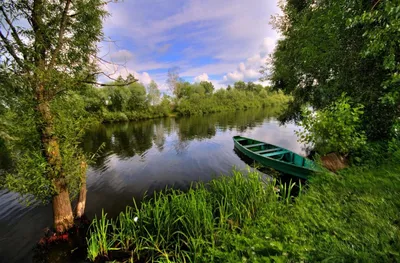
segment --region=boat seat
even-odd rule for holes
[[[239,142],[240,141],[244,141],[248,139],[243,138],[239,138],[241,139],[234,139]]]
[[[256,143],[258,144],[244,145],[245,148],[249,148],[254,147],[265,145],[265,143]]]
[[[270,153],[262,154],[262,156],[267,157],[269,157],[277,155],[281,155],[291,152],[287,150],[281,150],[283,151],[274,152]]]
[[[254,151],[254,153],[260,154],[265,153],[273,152],[281,150],[281,148],[273,148],[269,149],[266,149],[258,151]]]

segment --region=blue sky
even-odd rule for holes
[[[155,80],[162,90],[166,90],[166,81],[168,68],[180,67],[180,76],[186,80],[193,82],[204,80],[212,81],[217,88],[224,87],[238,80],[249,81],[257,81],[260,76],[258,71],[274,48],[278,35],[269,23],[272,15],[279,13],[276,0],[128,0],[118,3],[109,3],[107,9],[110,15],[105,22],[105,37],[111,41],[105,41],[100,44],[100,54],[105,59],[121,65],[101,64],[101,68],[114,76],[121,75],[134,74],[143,84],[148,84],[151,80]]]

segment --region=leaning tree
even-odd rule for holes
[[[71,192],[78,193],[81,188],[80,201],[86,200],[85,176],[86,166],[85,159],[79,152],[71,132],[80,133],[76,129],[77,122],[68,119],[69,113],[76,111],[73,93],[81,91],[96,81],[96,61],[97,45],[102,37],[102,20],[107,14],[104,0],[1,0],[0,5],[0,95],[0,103],[11,123],[7,129],[15,139],[8,142],[14,162],[13,170],[2,177],[0,181],[2,186],[28,197],[52,203],[55,229],[60,233],[72,227],[74,218],[70,198]],[[77,212],[78,217],[84,212],[84,202],[79,202]]]

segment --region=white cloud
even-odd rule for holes
[[[164,53],[168,51],[171,47],[173,45],[166,43],[168,44],[161,45],[160,48],[159,46],[157,51],[160,53]]]
[[[202,74],[194,78],[194,80],[195,82],[208,81],[209,79],[208,75],[205,73]]]
[[[204,73],[205,72],[212,72],[213,75],[225,74],[229,69],[234,69],[237,64],[238,63],[215,63],[199,66],[192,66],[189,68],[187,68],[181,72],[181,76],[197,76]]]
[[[117,51],[111,54],[110,55],[111,61],[117,63],[126,62],[130,61],[133,57],[133,55],[129,50],[123,49],[118,51]]]
[[[259,53],[248,58],[247,58],[245,62],[241,62],[236,70],[232,72],[227,73],[223,78],[222,83],[229,84],[238,81],[256,81],[260,78],[261,74],[259,72],[260,66],[264,65],[270,53],[272,53],[275,47],[276,42],[277,38],[268,37],[263,39],[262,43],[259,48]]]
[[[225,75],[227,83],[231,79],[253,80],[258,78],[259,65],[263,64],[267,53],[271,52],[276,34],[269,24],[270,16],[279,12],[277,5],[277,0],[217,0],[178,0],[174,1],[146,0],[138,0],[134,1],[125,1],[119,4],[109,4],[107,8],[112,15],[104,22],[106,35],[112,36],[119,46],[131,51],[135,54],[126,64],[128,68],[134,69],[138,72],[153,70],[166,69],[176,66],[181,67],[181,77],[193,77],[201,75],[205,72],[212,75]],[[212,62],[206,65],[200,63],[195,59],[204,57],[211,58]],[[165,82],[166,74],[162,75],[158,81]],[[244,63],[244,68],[239,66],[240,62]],[[132,10],[135,10],[135,16],[132,16]],[[149,4],[155,8],[149,9]],[[265,40],[266,35],[271,38]]]
[[[148,73],[146,72],[141,73],[133,72],[133,74],[139,81],[140,82],[145,85],[147,85],[151,83],[152,79]]]

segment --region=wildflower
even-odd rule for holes
[[[133,221],[134,219],[134,222],[136,222],[138,221],[138,217],[134,217]]]

